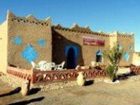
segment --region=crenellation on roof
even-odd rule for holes
[[[49,17],[43,20],[38,19],[32,15],[31,14],[24,17],[21,17],[17,16],[11,12],[9,10],[7,13],[7,20],[9,20],[18,22],[29,23],[38,25],[47,26],[49,25],[47,24],[51,24],[51,18]]]
[[[89,27],[81,27],[77,24],[76,24],[70,29],[75,30],[82,32],[92,32]]]
[[[98,32],[96,32],[92,31],[89,27],[82,27],[77,24],[74,24],[71,28],[63,27],[59,24],[57,25],[53,25],[52,27],[56,29],[63,30],[67,31],[76,32],[84,33],[97,35],[102,36],[108,37],[112,36],[125,37],[133,37],[134,33],[122,33],[118,31],[115,31],[111,33],[107,33],[102,31]]]
[[[7,18],[6,16],[7,19],[11,18],[15,18],[16,17],[14,13],[12,13],[9,9],[7,12]]]
[[[108,37],[112,35],[110,35],[105,33],[96,32],[92,31],[89,27],[84,28],[86,27],[81,27],[77,24],[76,23],[73,27],[69,28],[63,27],[59,24],[54,26],[53,24],[52,28],[62,30],[74,32],[78,32],[83,33],[92,34],[102,36]]]
[[[134,33],[132,32],[128,33],[124,32],[115,31],[109,34],[112,35],[117,35],[119,37],[133,37],[134,35]]]
[[[64,27],[59,24],[55,25],[51,25],[52,27],[52,28],[68,31],[75,32],[84,33],[97,35],[101,36],[105,36],[106,37],[118,35],[118,37],[131,37],[135,34],[134,33],[130,33],[120,32],[116,31],[111,33],[107,33],[102,31],[98,32],[92,31],[89,26],[83,27],[75,23],[69,28],[65,27]],[[32,15],[31,14],[24,17],[19,17],[15,15],[15,14],[10,11],[8,11],[7,14],[7,19],[13,21],[28,23],[40,25],[45,26],[47,25],[48,27],[48,24],[51,24],[51,18],[49,17],[43,20],[38,19]]]
[[[25,17],[25,18],[30,20],[33,21],[39,21],[31,14],[30,14]]]

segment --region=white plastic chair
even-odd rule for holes
[[[63,70],[65,62],[64,60],[61,64],[56,65],[55,71],[56,70]]]

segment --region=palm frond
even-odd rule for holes
[[[116,73],[118,69],[119,63],[124,53],[123,49],[120,49],[120,48],[119,44],[115,44],[115,46],[111,49],[109,51],[105,51],[104,54],[106,58],[110,61],[110,65],[108,65],[108,67],[106,68],[107,74],[111,77],[109,78],[114,79],[116,77]]]

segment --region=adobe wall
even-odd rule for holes
[[[9,12],[8,19],[8,57],[8,64],[14,66],[20,67],[21,68],[30,69],[31,67],[31,66],[30,62],[33,61],[36,63],[37,63],[42,60],[47,60],[45,61],[51,62],[52,60],[52,46],[51,41],[52,43],[51,25],[51,21],[50,19],[41,21],[42,20],[38,20],[32,16],[24,17],[16,17],[14,14],[10,13]]]
[[[134,50],[134,36],[132,35],[124,35],[116,33],[111,35],[103,33],[100,33],[89,31],[84,30],[88,28],[83,28],[81,29],[85,31],[80,31],[79,29],[74,30],[70,28],[57,27],[51,26],[51,21],[50,19],[44,20],[39,20],[32,16],[24,17],[18,17],[13,14],[14,13],[9,12],[7,15],[7,19],[4,23],[0,25],[0,58],[2,63],[0,63],[0,70],[6,73],[7,65],[8,62],[8,65],[16,66],[21,68],[30,69],[31,67],[30,61],[35,61],[35,63],[37,63],[42,60],[46,60],[48,62],[54,61],[57,64],[62,62],[63,61],[67,61],[67,51],[70,47],[74,48],[77,54],[77,58],[76,64],[83,65],[90,65],[92,61],[96,61],[96,53],[99,49],[103,52],[105,51],[103,50],[108,50],[113,47],[114,43],[118,41],[121,46],[123,47],[125,52],[127,52],[127,56],[124,56],[128,59],[123,58],[120,64],[124,66],[131,64],[134,60],[137,55],[133,54]],[[83,43],[84,39],[84,37],[88,37],[96,39],[105,41],[105,45],[104,46],[92,45],[86,45]],[[103,64],[107,64],[108,60],[104,58],[103,59]],[[80,28],[82,27],[77,26]]]
[[[53,53],[54,51],[53,56],[53,60],[59,63],[65,60],[66,62],[67,58],[65,52],[66,47],[69,46],[75,46],[79,48],[78,53],[77,64],[82,65],[90,65],[91,63],[91,61],[96,61],[96,52],[101,49],[102,53],[105,49],[106,50],[110,48],[110,44],[109,44],[110,42],[109,35],[106,35],[98,33],[93,33],[83,32],[73,31],[68,29],[58,28],[54,27],[56,28],[53,28]],[[103,46],[86,45],[83,44],[83,37],[91,37],[96,39],[103,40],[105,41],[105,45]],[[106,63],[107,60],[105,59],[103,59],[103,63]],[[54,44],[57,43],[59,44]],[[56,53],[57,51],[57,55]]]
[[[7,21],[3,22],[5,23],[0,24],[0,72],[2,72],[6,73],[7,69]]]
[[[134,36],[132,35],[117,35],[117,39],[119,44],[121,45],[124,50],[124,52],[121,62],[120,61],[121,66],[126,66],[132,64],[133,59],[134,45]]]
[[[110,48],[110,49],[114,47],[114,46],[117,42],[117,34],[116,33],[112,33],[114,34],[110,35],[109,40],[110,38],[110,44],[109,42]]]
[[[137,65],[135,66],[140,66],[140,53],[134,52],[133,55],[133,59],[132,64]]]

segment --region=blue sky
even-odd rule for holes
[[[1,23],[4,19],[5,21],[6,12],[8,9],[15,13],[18,16],[25,16],[29,14],[33,14],[36,18],[43,19],[49,16],[51,17],[54,24],[58,24],[58,23],[64,26],[69,27],[74,23],[77,23],[82,26],[90,26],[90,28],[94,31],[99,31],[101,30],[105,32],[112,32],[117,30],[121,32],[134,32],[135,34],[135,49],[136,51],[140,51],[140,45],[139,47],[140,37],[140,12],[139,14],[140,8],[140,0],[1,0],[0,3],[0,21]]]

